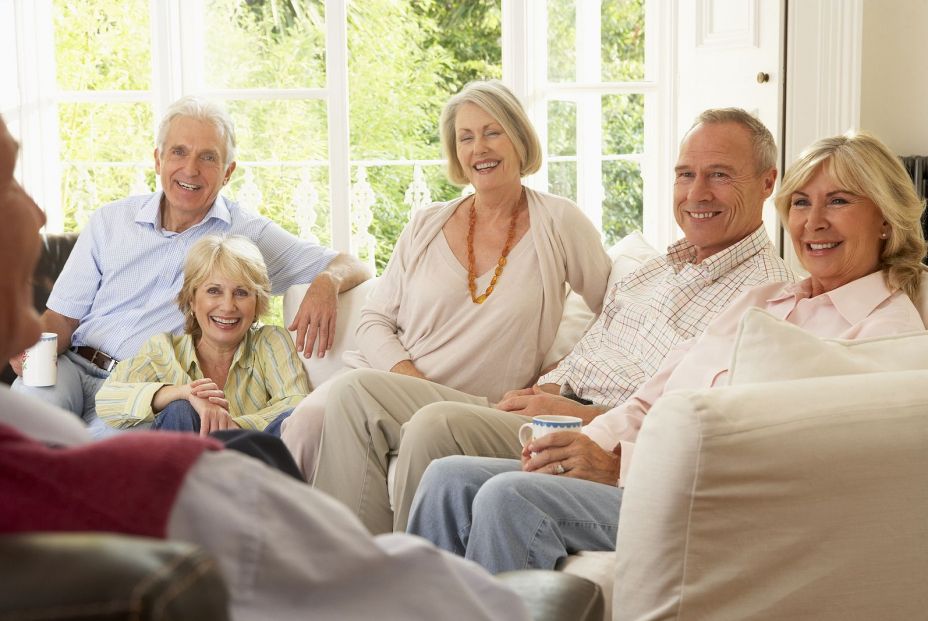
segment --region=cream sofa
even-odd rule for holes
[[[670,393],[656,402],[642,428],[624,493],[618,536],[613,619],[618,620],[863,620],[928,619],[928,480],[928,332],[889,338],[849,342],[819,340],[759,311],[752,311],[743,322],[731,369],[730,387]]]
[[[851,344],[818,340],[784,323],[755,316],[737,344],[731,387],[669,394],[656,403],[643,426],[624,496],[617,546],[619,553],[585,552],[569,557],[561,569],[599,583],[606,600],[604,619],[627,620],[688,619],[928,619],[928,591],[922,586],[928,571],[928,427],[928,333]],[[353,347],[353,327],[373,281],[340,296],[337,350]],[[635,234],[609,250],[614,259],[612,283],[656,253]],[[557,360],[578,339],[591,314],[573,296],[550,358]],[[317,385],[341,367],[338,357],[305,361],[312,384]],[[289,322],[306,288],[291,288],[285,299],[285,316]],[[919,307],[928,320],[928,281]]]

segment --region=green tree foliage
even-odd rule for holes
[[[601,7],[601,79],[604,83],[645,80],[644,48],[644,0],[603,0]],[[640,168],[634,161],[607,159],[602,164],[604,194],[602,226],[607,244],[612,244],[630,231],[642,228],[643,188]],[[644,124],[644,97],[640,95],[604,95],[601,102],[604,138],[601,152],[605,156],[632,156],[643,152]],[[553,82],[571,82],[577,80],[577,56],[575,48],[577,33],[575,0],[547,0],[548,32],[548,79]],[[551,156],[576,156],[577,105],[570,101],[550,101],[548,108],[548,151]],[[552,192],[576,198],[577,173],[575,161],[549,163],[549,185]]]
[[[354,0],[348,6],[350,138],[352,161],[441,160],[437,125],[441,109],[450,96],[471,80],[501,77],[501,0]],[[325,85],[325,13],[323,0],[205,0],[201,66],[189,68],[211,88],[317,88]],[[243,192],[248,174],[262,192],[261,210],[290,231],[298,231],[293,194],[307,175],[318,196],[315,233],[322,243],[330,242],[329,224],[327,115],[325,105],[317,101],[295,100],[260,101],[248,99],[227,102],[239,132],[239,161],[246,164],[232,177],[231,194]],[[151,161],[154,121],[149,103],[72,104],[59,105],[66,226],[79,229],[85,215],[101,204],[125,196],[133,186],[155,187]],[[151,89],[151,54],[149,0],[53,0],[59,88],[72,91]],[[602,59],[604,80],[639,80],[644,78],[643,0],[602,0]],[[410,213],[403,196],[413,176],[413,165],[370,166],[366,172],[377,199],[371,231],[377,240],[376,265],[382,270]],[[641,225],[641,172],[634,161],[608,161],[602,166],[606,191],[603,224],[609,241]],[[627,155],[642,152],[643,96],[609,96],[603,98],[604,154]],[[575,80],[574,0],[547,0],[550,28],[550,80]],[[570,102],[551,102],[548,146],[551,154],[570,156],[576,154],[576,113]],[[576,164],[566,162],[550,165],[551,191],[576,197]],[[443,165],[424,167],[433,200],[449,200],[461,192],[445,180]],[[103,165],[99,162],[140,163],[142,168]]]

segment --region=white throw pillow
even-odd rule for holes
[[[634,231],[625,236],[610,248],[607,252],[612,260],[613,264],[606,290],[607,294],[617,282],[640,267],[644,263],[661,253],[650,245],[639,231]]]
[[[794,325],[776,318],[761,309],[750,309],[741,321],[729,373],[730,384],[760,383],[794,379],[891,371],[928,369],[928,331],[916,332],[890,336],[854,340],[822,339]]]

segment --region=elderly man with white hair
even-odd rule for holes
[[[227,113],[214,103],[187,96],[171,105],[160,123],[153,160],[163,188],[153,194],[134,196],[108,204],[96,211],[81,234],[49,298],[46,311],[41,318],[42,330],[58,335],[59,369],[55,387],[29,387],[16,380],[14,390],[32,395],[81,416],[99,436],[107,429],[95,416],[95,395],[117,361],[132,356],[154,333],[180,332],[185,322],[174,300],[182,283],[182,265],[190,245],[208,234],[244,235],[259,247],[268,268],[273,294],[282,294],[290,285],[311,283],[291,328],[297,331],[297,348],[309,357],[315,351],[321,357],[333,345],[337,294],[370,277],[357,259],[295,237],[267,218],[250,212],[219,194],[236,168],[234,127]],[[16,373],[21,375],[21,355],[10,360]]]

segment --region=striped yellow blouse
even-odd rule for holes
[[[310,390],[308,380],[293,343],[286,330],[277,326],[262,326],[249,330],[236,352],[224,388],[232,419],[243,429],[262,430],[281,413],[296,406]],[[204,377],[196,356],[193,340],[190,335],[175,335],[164,333],[151,337],[136,356],[122,361],[117,365],[96,396],[96,411],[98,416],[111,427],[124,428],[153,420],[152,400],[156,392],[164,385],[181,385]]]

